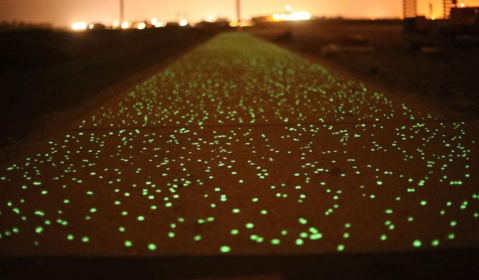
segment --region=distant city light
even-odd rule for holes
[[[157,22],[154,26],[158,28],[163,27],[167,26],[166,25],[166,22]]]
[[[89,29],[93,29],[95,25],[93,24],[89,24]]]
[[[209,22],[214,22],[215,19],[214,16],[209,15],[209,17],[208,15],[206,21]]]
[[[154,17],[151,21],[152,26],[153,25],[156,25],[158,22],[159,21],[155,18]]]
[[[83,22],[78,22],[80,23],[73,23],[72,25],[72,29],[78,31],[82,30],[86,30],[87,28],[87,23]]]
[[[288,4],[285,8],[285,9],[287,12],[291,12],[292,11],[292,7],[289,5]]]
[[[146,25],[144,22],[140,22],[142,23],[138,23],[136,27],[137,29],[141,30],[145,29]]]
[[[115,28],[121,27],[120,26],[120,22],[117,20],[116,19],[113,23],[112,27]]]
[[[240,26],[241,27],[245,27],[254,26],[254,23],[251,21],[244,21],[238,22],[238,20],[236,19],[232,19],[234,20],[229,23],[230,28],[231,27],[236,27]]]
[[[187,26],[188,25],[188,21],[185,19],[184,19],[180,21],[179,24],[181,26]]]
[[[128,29],[130,27],[130,23],[125,21],[125,22],[122,23],[121,26],[122,29]]]
[[[460,6],[460,7],[464,8],[462,7],[465,7],[465,3],[461,3]]]
[[[292,12],[294,13],[282,14],[275,14],[273,15],[273,19],[276,21],[294,21],[307,20],[311,19],[311,14],[307,12]]]

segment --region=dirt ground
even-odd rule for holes
[[[166,65],[177,57],[211,37],[215,33],[191,29],[156,29],[140,31],[135,30],[123,31],[115,31],[103,30],[91,32],[71,32],[48,30],[20,31],[0,33],[0,97],[0,161],[8,160],[15,152],[31,140],[48,136],[50,131],[67,124],[79,114],[96,107],[120,92],[161,70],[162,65]]]
[[[464,119],[477,120],[479,116],[479,81],[476,77],[479,69],[479,54],[477,47],[465,45],[454,44],[453,48],[437,48],[430,52],[425,51],[412,52],[404,34],[402,21],[317,21],[319,22],[298,23],[261,24],[249,30],[252,34],[285,47],[319,62],[324,65],[355,76],[365,82],[372,83],[387,89],[395,94],[433,107],[449,119]],[[374,48],[374,52],[346,52],[333,55],[324,55],[321,51],[322,47],[349,39],[355,37],[361,37],[365,40]],[[293,38],[279,37],[289,31]]]

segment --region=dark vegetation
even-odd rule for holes
[[[403,21],[399,20],[353,21],[349,20],[319,20],[321,21],[265,23],[259,24],[249,30],[252,34],[290,49],[301,54],[318,60],[326,66],[336,67],[350,72],[363,81],[379,85],[386,88],[399,95],[437,107],[448,118],[458,118],[475,119],[479,118],[479,80],[476,75],[479,71],[479,45],[474,38],[460,38],[447,44],[447,46],[425,46],[413,49],[404,34]],[[354,38],[360,38],[375,49],[371,52],[349,50],[333,54],[329,53],[325,54],[324,50],[333,44],[340,45]]]
[[[87,102],[92,102],[101,92],[119,84],[125,84],[126,80],[138,79],[144,71],[159,71],[162,64],[178,56],[187,50],[211,37],[213,33],[194,29],[166,28],[165,29],[137,30],[102,30],[87,32],[72,32],[48,30],[31,30],[4,32],[0,34],[0,150],[22,141],[32,134],[36,134],[59,119],[67,120],[73,117],[76,108]]]

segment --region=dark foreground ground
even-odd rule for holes
[[[477,76],[479,69],[479,46],[475,40],[450,42],[446,40],[441,44],[428,46],[422,51],[413,52],[405,36],[402,20],[372,21],[355,21],[333,20],[328,21],[285,23],[270,23],[260,24],[249,30],[252,34],[269,41],[274,42],[310,58],[318,60],[321,64],[348,72],[358,77],[362,80],[384,87],[398,95],[406,97],[414,101],[434,107],[450,119],[477,119],[479,115],[479,80]],[[331,44],[337,44],[355,37],[362,37],[374,48],[375,52],[346,52],[335,55],[323,55],[320,49]],[[289,31],[293,34],[292,39],[280,35]]]
[[[77,116],[78,112],[101,104],[117,93],[160,70],[162,66],[173,60],[181,54],[211,37],[213,33],[190,29],[170,29],[114,31],[102,30],[91,32],[70,32],[47,30],[37,30],[0,33],[0,161],[7,159],[18,145],[29,138],[36,138],[47,135],[53,130],[64,125]]]

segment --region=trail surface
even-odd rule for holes
[[[447,248],[477,247],[479,243],[479,191],[476,177],[478,173],[477,124],[445,120],[436,114],[388,95],[370,90],[368,86],[335,74],[288,51],[247,35],[234,33],[220,35],[189,53],[127,94],[119,97],[54,135],[28,157],[17,160],[0,172],[0,255],[132,256],[290,254],[345,252],[389,252]]]

